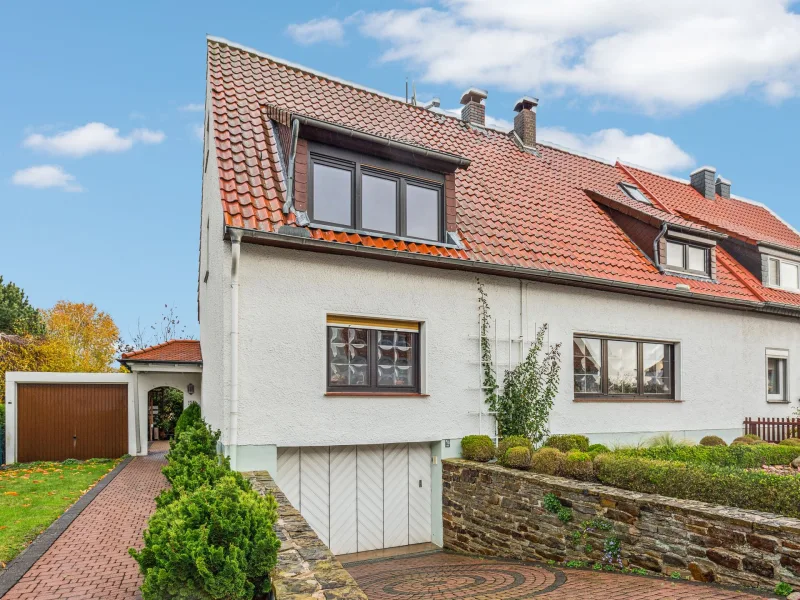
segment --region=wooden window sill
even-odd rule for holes
[[[429,394],[425,394],[412,392],[364,392],[343,391],[339,392],[327,392],[323,395],[327,397],[423,397],[429,397]]]
[[[598,396],[596,397],[575,397],[573,401],[575,402],[592,403],[681,403],[684,401],[681,400],[665,398],[643,397],[616,397]]]

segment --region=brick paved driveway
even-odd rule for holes
[[[537,564],[473,558],[440,552],[426,555],[403,557],[344,565],[371,600],[521,600],[532,598],[567,600],[586,600],[590,599],[615,600],[751,600],[767,597],[715,587],[646,577],[568,569],[552,568]]]
[[[131,599],[140,598],[138,591],[141,581],[138,566],[126,550],[131,546],[142,547],[142,531],[155,508],[154,497],[168,484],[160,471],[165,464],[164,452],[154,452],[152,447],[150,456],[134,458],[98,495],[14,587],[4,596],[4,600],[111,599]]]

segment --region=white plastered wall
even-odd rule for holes
[[[296,446],[433,441],[459,438],[479,431],[476,410],[479,402],[477,291],[473,274],[372,260],[243,244],[240,277],[240,445]],[[729,439],[739,433],[744,416],[789,416],[800,394],[800,353],[798,320],[540,283],[520,283],[517,279],[484,277],[486,289],[500,339],[523,332],[531,340],[537,325],[548,322],[550,343],[562,343],[562,373],[560,389],[551,417],[551,431],[587,433],[593,441],[630,442],[665,431],[692,438],[716,431]],[[330,313],[390,317],[423,322],[426,375],[423,385],[424,397],[325,397],[326,315]],[[658,339],[677,343],[679,403],[575,403],[572,392],[572,337],[575,332]],[[217,398],[226,396],[222,367],[229,360],[228,325],[224,317],[221,323],[203,325],[226,333],[204,338],[204,405],[211,387],[220,410],[206,408],[207,415],[226,411]],[[765,399],[765,348],[789,348],[790,404],[768,404]],[[501,367],[506,360],[507,346],[501,342],[495,357]],[[221,364],[206,357],[206,348],[223,359]],[[223,274],[229,260],[220,252]],[[217,319],[227,311],[216,308]]]

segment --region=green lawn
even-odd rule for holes
[[[28,544],[86,492],[94,486],[101,477],[113,469],[119,461],[100,462],[88,461],[76,464],[50,463],[43,462],[15,465],[0,471],[0,569],[25,548]]]

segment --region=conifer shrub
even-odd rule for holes
[[[594,479],[594,465],[592,457],[588,452],[583,452],[576,450],[566,453],[562,469],[562,474],[567,477],[573,478],[578,480],[587,481]]]
[[[176,422],[173,439],[177,440],[179,434],[191,427],[202,421],[200,405],[192,401],[181,413]]]
[[[144,576],[144,582],[141,589],[144,600],[178,599],[221,600],[267,599],[271,589],[270,572],[276,565],[280,543],[273,528],[277,518],[277,504],[272,496],[263,497],[252,491],[244,491],[234,477],[223,477],[213,486],[204,485],[191,493],[185,494],[155,512],[144,534],[145,545],[141,551],[130,549],[130,553],[138,563]]]
[[[718,436],[710,435],[711,436],[706,436],[701,439],[699,443],[702,446],[727,446],[726,442]]]
[[[531,451],[529,448],[522,446],[516,446],[507,451],[504,457],[504,465],[511,468],[526,470],[530,468],[531,462]]]

